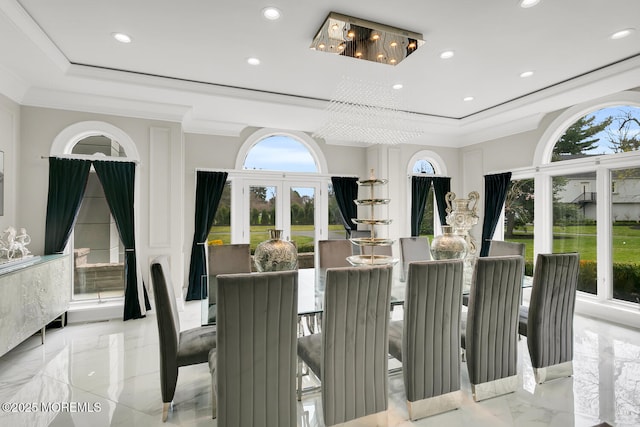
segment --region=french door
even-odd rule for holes
[[[322,207],[327,205],[327,196],[322,184],[323,180],[316,177],[284,177],[277,178],[267,174],[257,176],[248,176],[234,177],[233,191],[235,197],[232,198],[234,206],[232,218],[232,233],[234,242],[250,243],[252,250],[261,242],[269,238],[268,229],[282,229],[282,239],[294,241],[300,252],[314,252],[316,242],[320,239],[326,239],[328,215]]]

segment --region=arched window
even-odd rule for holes
[[[410,160],[407,168],[408,176],[419,175],[446,175],[446,171],[444,163],[440,156],[433,151],[424,150],[414,154]],[[427,236],[432,239],[440,223],[436,206],[433,186],[431,187],[426,200],[419,232],[419,236]],[[408,198],[409,202],[407,224],[411,224],[410,211],[411,213],[411,183],[410,181],[408,186],[409,196]]]
[[[93,136],[88,136],[76,142],[71,151],[72,154],[81,154],[90,155],[111,157],[126,158],[127,156],[126,152],[123,146],[119,144],[116,140],[104,135],[91,135]]]
[[[119,236],[115,222],[107,203],[103,188],[92,166],[87,185],[74,228],[73,239],[74,261],[74,287],[72,295],[74,300],[100,300],[123,297],[124,293],[124,248]],[[50,155],[60,157],[107,160],[139,161],[139,155],[133,140],[122,130],[106,122],[94,121],[86,121],[71,125],[58,134],[51,146]]]
[[[428,160],[424,159],[419,159],[414,163],[412,172],[415,174],[435,174],[435,169],[432,164]]]
[[[635,151],[640,150],[640,108],[628,105],[617,105],[596,110],[581,117],[570,125],[559,139],[555,143],[551,159],[552,162],[567,160],[584,157]]]
[[[298,172],[318,172],[318,168],[312,155],[307,147],[297,140],[287,135],[271,135],[257,142],[249,151],[244,161],[243,169],[248,170],[264,170]]]
[[[249,136],[240,148],[236,159],[235,170],[229,172],[228,181],[218,208],[220,219],[216,215],[209,239],[234,243],[250,243],[252,249],[269,236],[268,229],[273,228],[281,229],[283,238],[294,241],[300,254],[308,252],[312,260],[316,240],[328,238],[328,188],[327,163],[319,146],[309,135],[303,132],[267,129],[260,129]],[[302,266],[303,255],[299,260]]]
[[[640,269],[637,265],[637,252],[640,248],[640,237],[635,229],[640,221],[640,124],[640,92],[627,91],[569,108],[554,120],[543,135],[534,157],[535,191],[535,235],[535,253],[564,252],[579,252],[581,261],[578,289],[584,293],[596,295],[598,300],[620,302],[623,306],[638,302],[638,292],[631,283],[639,283]]]

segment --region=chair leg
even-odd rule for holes
[[[168,417],[168,413],[171,405],[171,402],[163,402],[162,421],[165,423]]]
[[[300,358],[298,357],[297,378],[297,400],[301,402],[302,386],[302,362]]]
[[[216,419],[217,417],[217,404],[216,385],[214,377],[214,374],[212,374],[212,385],[211,389],[212,403],[212,419]]]

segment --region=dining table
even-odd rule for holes
[[[314,268],[298,269],[298,314],[300,318],[317,318],[323,311],[326,269]],[[390,309],[403,305],[405,297],[406,282],[401,280],[398,272],[394,271],[392,282],[391,295],[391,305]],[[210,304],[208,298],[202,298],[202,325],[208,325],[215,324],[215,304]],[[470,291],[470,283],[464,283],[463,288],[463,302],[467,302]],[[522,287],[527,288],[532,286],[532,276],[524,276]]]

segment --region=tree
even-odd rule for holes
[[[599,138],[594,136],[607,128],[613,120],[613,117],[608,117],[599,123],[594,123],[596,116],[585,116],[573,123],[558,140],[554,147],[552,159],[554,161],[561,160],[563,156],[570,155],[576,155],[581,154],[586,155],[588,151],[598,148]]]
[[[250,189],[251,198],[256,201],[266,202],[267,191],[267,188],[262,186],[251,186]]]
[[[506,226],[505,237],[512,238],[513,234],[515,228],[525,226],[533,221],[534,203],[534,179],[513,180],[505,200],[505,212]]]
[[[640,149],[640,120],[635,116],[633,111],[629,110],[621,110],[621,114],[613,119],[613,128],[618,130],[607,129],[607,133],[610,144],[610,147],[615,153],[624,152],[636,151]]]

